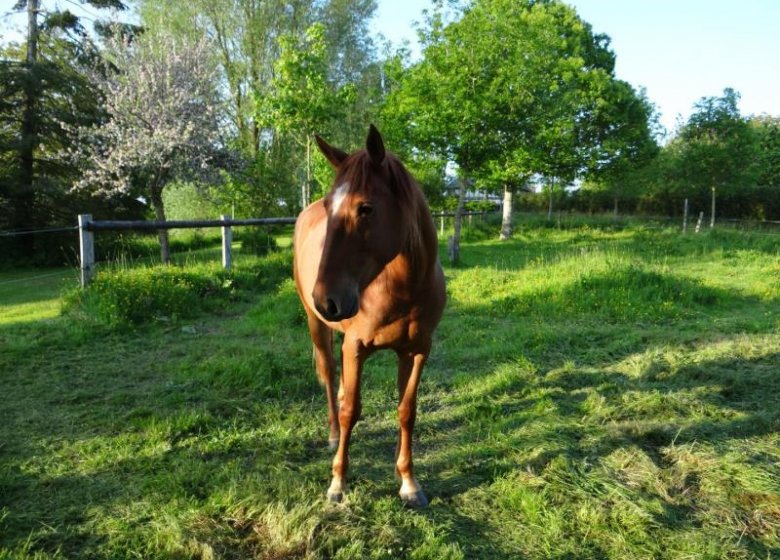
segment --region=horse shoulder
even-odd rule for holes
[[[300,213],[296,221],[293,239],[294,265],[294,276],[297,289],[302,302],[311,312],[316,313],[311,295],[316,279],[321,257],[321,245],[325,235],[326,212],[321,200],[313,203]]]

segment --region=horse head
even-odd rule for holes
[[[324,207],[327,213],[326,234],[317,278],[312,296],[317,310],[327,321],[340,321],[355,316],[359,310],[360,293],[401,251],[404,243],[402,207],[403,197],[398,195],[400,188],[396,167],[401,165],[395,156],[386,152],[380,132],[371,124],[366,141],[366,147],[350,155],[330,145],[317,135],[316,140],[321,152],[336,170],[336,177],[331,189],[324,199]]]

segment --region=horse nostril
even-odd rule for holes
[[[339,310],[338,306],[335,301],[331,298],[327,298],[326,306],[327,312],[330,316],[337,316]]]

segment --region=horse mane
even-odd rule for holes
[[[435,229],[425,197],[420,187],[397,156],[387,151],[382,167],[387,170],[390,181],[389,187],[393,190],[402,215],[401,230],[404,236],[403,246],[415,271],[421,271],[435,259],[426,258],[431,250],[431,244],[435,245]],[[335,184],[348,182],[351,190],[369,190],[373,188],[370,178],[375,164],[366,150],[362,149],[350,155],[343,165],[343,174]]]

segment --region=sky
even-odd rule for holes
[[[670,133],[675,129],[678,118],[687,119],[699,99],[706,96],[720,96],[727,86],[741,93],[740,109],[743,115],[766,113],[780,117],[780,0],[568,0],[582,18],[591,24],[594,32],[607,34],[612,38],[611,46],[616,55],[616,76],[638,87],[646,87],[647,95],[661,113],[661,122]],[[411,22],[421,20],[422,9],[430,6],[430,2],[423,0],[378,0],[378,9],[373,28],[395,43],[406,39],[416,45],[416,36]]]

